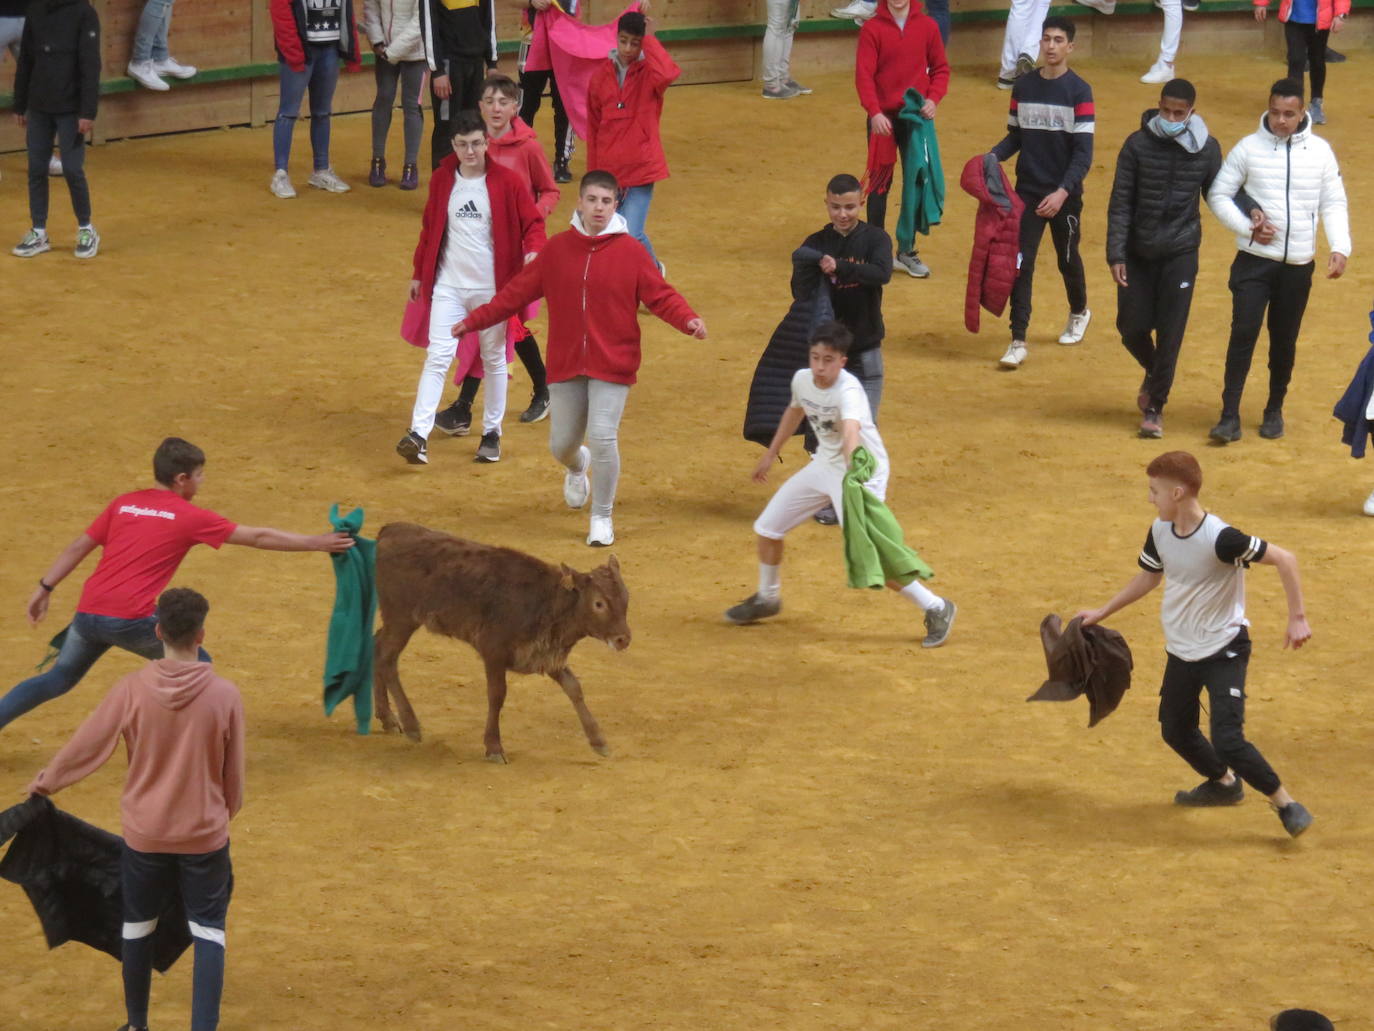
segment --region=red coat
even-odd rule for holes
[[[472,310],[466,322],[475,331],[497,324],[540,297],[547,298],[549,319],[546,352],[548,382],[563,382],[579,376],[632,385],[641,362],[640,333],[637,314],[641,301],[661,319],[686,334],[688,323],[697,317],[684,298],[664,280],[644,246],[625,232],[624,221],[617,214],[613,231],[591,238],[575,227],[552,237],[538,257],[502,288],[490,303]]]
[[[537,210],[530,190],[517,174],[489,161],[486,170],[486,187],[491,204],[495,283],[498,291],[516,275],[524,265],[524,254],[537,252],[545,245],[544,216]],[[427,346],[430,307],[448,223],[448,204],[457,173],[458,157],[450,153],[431,175],[420,235],[413,257],[413,278],[420,281],[419,300],[408,308],[402,332],[403,337],[416,346]]]
[[[623,86],[619,83],[614,62],[609,58],[593,73],[587,93],[587,170],[604,170],[614,175],[622,188],[646,185],[668,178],[669,172],[660,136],[660,123],[665,91],[681,74],[681,70],[654,36],[644,36],[642,57],[627,70]]]
[[[1003,312],[1018,274],[1019,246],[1019,230],[1024,204],[1013,188],[1001,166],[992,154],[976,155],[965,164],[960,180],[962,188],[979,201],[970,260],[965,303],[965,325],[970,332],[979,332],[979,304],[999,317]]]
[[[560,194],[535,132],[517,117],[512,120],[508,131],[501,137],[488,140],[487,160],[510,170],[519,176],[535,198],[536,207],[545,219],[556,207]]]
[[[913,87],[926,99],[938,102],[947,95],[950,70],[938,28],[933,19],[911,7],[904,27],[899,28],[888,8],[885,0],[877,4],[876,13],[861,27],[857,47],[855,81],[860,102],[869,117],[879,113],[891,114],[901,108],[906,90]]]
[[[304,0],[269,0],[269,12],[273,27],[274,42],[279,58],[294,71],[303,71],[305,67],[305,50],[303,42],[305,31],[305,11]],[[360,51],[353,0],[342,0],[342,29],[337,47],[349,70],[357,71],[360,66]]]
[[[1350,0],[1317,0],[1316,31],[1329,30],[1336,17],[1348,15],[1351,7]],[[1292,0],[1280,0],[1279,13],[1279,21],[1286,22],[1290,19]],[[1253,0],[1253,6],[1268,8],[1270,0]]]

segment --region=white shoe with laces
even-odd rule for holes
[[[1092,316],[1091,310],[1085,308],[1082,313],[1070,313],[1065,329],[1058,339],[1058,343],[1062,345],[1075,345],[1081,342],[1086,332]]]
[[[1374,492],[1371,492],[1364,503],[1363,507],[1363,511],[1365,515],[1374,517]]]
[[[585,505],[588,499],[590,487],[587,471],[590,460],[590,453],[586,447],[582,446],[579,450],[580,462],[580,471],[568,471],[565,475],[563,493],[566,505],[572,509],[580,509]]]
[[[332,168],[328,168],[314,171],[307,182],[311,187],[334,193],[350,192],[351,187],[336,174]]]
[[[999,365],[1002,369],[1015,370],[1024,362],[1028,355],[1028,348],[1024,341],[1013,340],[999,361]]]
[[[163,60],[152,62],[153,70],[160,76],[167,76],[178,79],[189,79],[195,76],[198,70],[195,66],[183,65],[170,56]]]
[[[830,10],[830,17],[840,19],[867,19],[873,17],[876,10],[876,3],[871,3],[864,0],[853,0],[847,5]]]
[[[588,546],[597,547],[610,547],[615,541],[612,521],[611,517],[603,517],[593,515],[590,520],[590,527],[586,542]]]
[[[166,91],[171,88],[156,72],[153,62],[149,60],[140,62],[132,61],[127,65],[127,72],[130,78],[147,89],[158,91]]]
[[[1146,84],[1161,84],[1169,82],[1175,77],[1173,64],[1162,60],[1157,60],[1145,74],[1140,77],[1140,82]]]
[[[277,197],[283,199],[295,198],[297,194],[285,169],[277,169],[273,176],[269,187],[271,192]]]

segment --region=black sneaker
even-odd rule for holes
[[[827,505],[813,516],[815,522],[821,525],[830,526],[838,525],[840,520],[837,513],[832,505]]]
[[[1325,51],[1325,61],[1329,64],[1333,64],[1344,63],[1347,59],[1346,55],[1333,49],[1328,46]]]
[[[427,464],[427,442],[414,432],[410,431],[396,444],[396,452],[410,464],[415,465]]]
[[[495,463],[500,461],[501,456],[499,432],[493,431],[483,434],[476,453],[474,461],[484,463]]]
[[[1156,409],[1147,407],[1139,427],[1138,433],[1141,438],[1152,439],[1160,439],[1163,434],[1163,422],[1161,413]]]
[[[776,615],[781,611],[781,604],[780,599],[767,600],[756,593],[744,601],[726,610],[723,617],[729,622],[736,625],[743,625]]]
[[[519,417],[520,423],[534,423],[542,420],[547,417],[550,401],[548,394],[536,392],[533,396],[529,406]]]
[[[573,177],[567,162],[563,161],[555,162],[554,171],[554,181],[561,184],[571,182]]]
[[[1313,818],[1308,810],[1301,804],[1295,801],[1277,809],[1278,814],[1284,828],[1290,836],[1295,838],[1302,834],[1313,823]]]
[[[1190,790],[1177,792],[1174,801],[1176,805],[1195,807],[1211,807],[1235,805],[1243,802],[1244,792],[1242,782],[1238,778],[1230,785],[1225,785],[1219,780],[1207,780]]]
[[[1261,437],[1267,439],[1278,439],[1284,436],[1284,422],[1281,410],[1266,410],[1263,415],[1262,422],[1258,432]]]
[[[452,436],[463,436],[469,433],[472,419],[471,404],[459,399],[437,415],[435,421],[435,427],[445,433]]]
[[[1225,444],[1239,440],[1242,435],[1239,417],[1234,415],[1227,415],[1223,414],[1218,424],[1210,430],[1209,437],[1213,440]]]

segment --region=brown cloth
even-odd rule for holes
[[[1075,616],[1065,628],[1058,614],[1051,613],[1041,621],[1040,631],[1049,677],[1026,701],[1068,701],[1087,693],[1090,706],[1089,728],[1094,726],[1115,710],[1129,687],[1133,662],[1129,647],[1120,632],[1096,625],[1083,628],[1081,618]]]

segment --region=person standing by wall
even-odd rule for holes
[[[1329,35],[1342,30],[1350,10],[1350,0],[1280,0],[1278,19],[1283,23],[1287,54],[1288,76],[1302,86],[1305,69],[1311,73],[1309,114],[1313,125],[1325,124],[1324,95]],[[1255,19],[1262,24],[1266,20],[1269,0],[1254,0]]]
[[[483,82],[488,72],[497,67],[497,46],[493,0],[421,0],[420,20],[426,60],[431,74],[430,87],[434,119],[431,148],[431,169],[437,169],[445,157],[452,152],[451,141],[455,133],[453,121],[461,111],[476,111],[480,102]]]
[[[364,0],[363,28],[376,58],[374,67],[376,94],[372,110],[372,157],[368,182],[373,188],[387,185],[385,149],[391,123],[398,83],[401,87],[403,118],[404,160],[399,187],[405,191],[418,188],[417,162],[423,127],[423,113],[420,96],[427,69],[420,27],[420,4],[425,0]]]
[[[575,146],[575,139],[554,72],[551,68],[537,71],[527,71],[525,65],[528,48],[528,37],[532,35],[540,12],[547,10],[552,4],[552,0],[532,0],[524,13],[524,24],[527,35],[520,49],[518,73],[521,96],[519,119],[533,130],[535,118],[541,106],[544,89],[548,88],[554,112],[554,151],[553,172],[555,183],[571,183],[572,175],[569,165]],[[560,5],[565,14],[576,18],[580,9],[579,0],[564,0]]]

